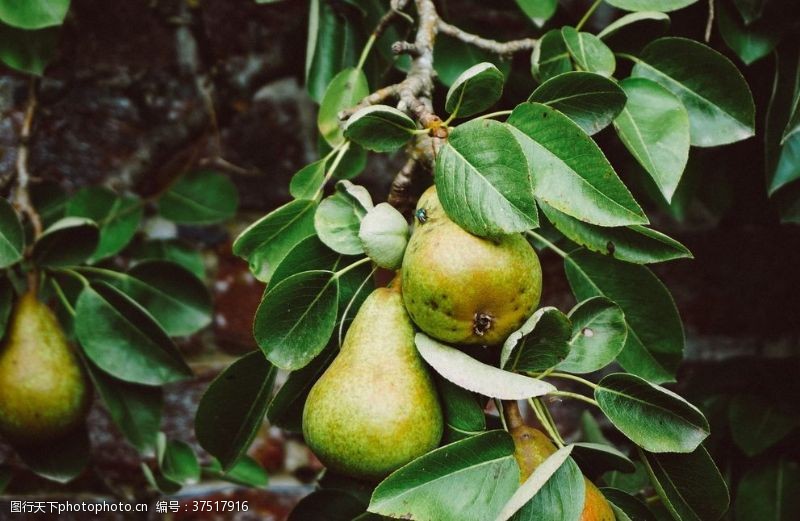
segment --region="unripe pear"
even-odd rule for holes
[[[437,447],[443,433],[443,416],[433,380],[415,347],[413,326],[404,308],[398,288],[379,288],[372,293],[361,306],[345,337],[340,353],[311,389],[303,413],[303,431],[306,443],[327,468],[352,477],[372,480],[380,479],[414,459]]]
[[[435,187],[431,187],[420,198],[416,212],[417,223],[405,253],[402,270],[402,289],[407,310],[418,327],[432,337],[448,343],[491,346],[500,344],[530,316],[538,305],[541,294],[542,273],[537,254],[521,234],[511,234],[497,238],[483,238],[470,234],[448,218],[440,204]]]
[[[524,482],[538,466],[557,450],[553,444],[545,434],[539,430],[526,425],[520,425],[512,428],[511,433],[515,446],[515,458],[520,468],[520,483]],[[615,516],[608,502],[596,486],[585,477],[585,498],[583,510],[579,521],[615,521]]]
[[[70,347],[61,326],[51,310],[30,291],[21,297],[16,304],[11,320],[9,331],[0,348],[0,435],[13,444],[21,446],[38,444],[53,440],[69,433],[83,421],[90,401],[90,393],[84,372],[75,354]]]

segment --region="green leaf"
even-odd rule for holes
[[[517,400],[544,395],[555,390],[552,385],[540,380],[524,376],[481,363],[458,349],[450,347],[432,339],[423,333],[417,333],[415,337],[415,343],[422,358],[438,373],[446,379],[462,388],[487,396],[507,400]]]
[[[315,234],[302,240],[293,248],[289,252],[275,269],[269,283],[273,286],[294,274],[310,271],[320,270],[335,271],[343,266],[345,256],[337,253],[325,246]]]
[[[670,19],[668,15],[657,11],[643,11],[624,15],[606,26],[597,36],[610,47],[617,51],[626,51],[637,52],[654,38],[662,36],[670,28]]]
[[[613,52],[596,36],[590,33],[576,31],[573,27],[568,26],[561,29],[563,39],[570,54],[575,62],[577,68],[584,71],[593,72],[605,77],[611,77],[616,67],[616,62]]]
[[[767,0],[733,0],[734,3],[739,13],[747,25],[748,25],[761,17]]]
[[[624,10],[631,11],[652,11],[669,12],[681,9],[697,2],[697,0],[604,0],[609,4]]]
[[[370,93],[365,75],[361,69],[347,68],[338,73],[331,81],[326,90],[319,109],[317,123],[320,133],[331,146],[335,147],[344,143],[343,132],[339,124],[339,112],[354,106]]]
[[[373,105],[359,110],[348,119],[344,130],[345,137],[367,149],[378,152],[391,152],[401,147],[412,138],[417,128],[415,122],[404,113],[393,107],[382,105]]]
[[[604,296],[618,305],[623,310],[628,328],[628,335],[623,349],[618,356],[617,360],[625,370],[656,383],[673,381],[675,372],[682,358],[684,343],[683,327],[673,300],[665,286],[645,267],[620,262],[610,258],[585,251],[578,251],[570,254],[565,260],[565,269],[571,288],[579,302],[593,296]]]
[[[451,114],[456,114],[460,117],[467,117],[483,111],[491,107],[501,98],[505,79],[502,72],[493,64],[488,62],[484,62],[473,66],[461,73],[452,84],[447,94],[445,102],[445,110]]]
[[[119,288],[148,311],[169,336],[184,336],[193,334],[211,323],[212,313],[212,304],[211,297],[204,283],[193,274],[181,266],[172,262],[157,260],[150,260],[139,263],[130,270],[127,277],[117,277],[117,284]]]
[[[99,370],[92,363],[87,363],[88,371],[97,392],[102,399],[111,417],[129,442],[140,452],[144,454],[153,454],[160,426],[163,404],[162,390],[158,387],[143,386],[122,381],[112,377]]]
[[[569,341],[572,328],[568,317],[554,307],[544,307],[539,309],[516,331],[510,334],[506,340],[501,351],[500,366],[509,371],[543,371],[557,365],[567,357],[569,350]]]
[[[76,336],[88,358],[105,372],[124,381],[148,385],[159,385],[184,380],[192,374],[175,345],[148,312],[132,299],[112,286],[101,281],[83,289],[76,304],[75,327]]]
[[[448,216],[465,230],[480,236],[495,236],[528,230],[537,226],[538,222],[535,203],[531,189],[530,171],[521,148],[506,125],[492,120],[474,120],[457,127],[451,132],[447,144],[440,150],[435,166],[435,179],[439,198]]]
[[[81,264],[91,256],[96,249],[99,242],[99,231],[97,225],[92,220],[75,217],[66,217],[59,220],[46,229],[33,246],[33,259],[38,266],[54,268]]]
[[[256,278],[264,283],[268,282],[278,264],[300,241],[315,234],[314,225],[314,216],[317,205],[314,201],[302,200],[296,200],[278,208],[259,220],[252,224],[240,234],[234,242],[232,248],[234,254],[248,261],[250,269]]]
[[[540,82],[544,82],[551,78],[566,72],[573,70],[572,63],[569,52],[563,38],[561,31],[557,29],[552,29],[543,35],[539,41],[539,45],[534,48],[531,57],[531,71],[534,78]]]
[[[58,28],[50,28],[35,30],[18,29],[0,22],[0,60],[8,66],[21,72],[38,76],[42,76],[45,69],[55,54],[60,31]]]
[[[495,517],[517,487],[519,478],[519,470],[514,457],[514,446],[512,438],[504,431],[490,431],[439,448],[413,461],[392,474],[375,488],[368,511],[392,517],[404,516],[408,519],[447,521],[485,521]]]
[[[4,338],[8,323],[13,307],[14,295],[14,291],[10,281],[6,276],[0,276],[0,341]]]
[[[338,308],[339,279],[332,271],[308,271],[288,277],[270,289],[264,297],[256,313],[254,327],[254,337],[269,361],[282,369],[295,370],[305,366],[322,351],[329,339],[336,323]]]
[[[583,301],[570,311],[569,318],[572,323],[572,333],[569,343],[569,354],[566,359],[557,366],[558,370],[574,373],[589,373],[601,369],[614,361],[624,346],[628,334],[624,314],[618,305],[603,297],[594,297]]]
[[[495,65],[505,77],[509,72],[511,67],[510,61],[493,53],[476,47],[444,34],[440,33],[437,37],[434,49],[434,65],[437,75],[437,79],[445,86],[451,86],[464,71],[475,65],[485,62],[489,62]]]
[[[760,521],[764,520],[779,521],[789,521],[795,518],[800,507],[800,471],[796,462],[782,458],[776,461],[760,465],[749,470],[740,480],[737,492],[734,511],[736,521]]]
[[[154,473],[154,472],[145,462],[141,462],[140,468],[149,486],[164,495],[173,495],[179,492],[181,488],[181,484],[167,478],[159,472]]]
[[[255,351],[242,357],[227,368],[212,381],[199,402],[195,422],[195,430],[198,441],[203,448],[218,459],[226,471],[232,469],[250,445],[258,430],[262,425],[271,394],[277,369],[266,360],[261,352]]]
[[[683,258],[692,258],[691,252],[681,243],[655,230],[639,225],[633,225],[625,227],[602,227],[582,222],[540,202],[539,206],[549,221],[565,236],[573,242],[595,252],[610,256],[626,262],[638,264],[647,264]]]
[[[690,126],[688,113],[680,100],[668,90],[655,82],[642,78],[629,78],[619,83],[627,95],[627,102],[624,109],[614,122],[615,129],[624,145],[651,176],[669,203],[679,183],[688,159],[690,143]]]
[[[718,521],[727,510],[730,499],[726,483],[706,449],[701,445],[694,452],[686,454],[645,454],[645,461],[653,485],[664,505],[674,518],[684,521]]]
[[[63,437],[50,443],[24,447],[15,447],[15,450],[27,467],[37,475],[52,481],[63,484],[68,483],[82,474],[88,463],[90,456],[90,446],[88,433],[85,426],[81,426]]]
[[[159,451],[159,461],[160,469],[165,478],[181,484],[190,484],[197,483],[200,478],[201,471],[199,463],[192,447],[185,442],[178,440],[164,440],[163,450]],[[162,432],[161,436],[165,438]]]
[[[23,1],[13,0],[0,0],[0,20],[12,26],[24,29],[38,29],[46,27],[61,25],[66,15],[70,5],[70,0],[27,0]]]
[[[547,80],[532,93],[528,101],[541,103],[557,110],[567,116],[580,126],[587,134],[592,135],[609,125],[622,110],[626,102],[625,92],[614,82],[598,74],[578,71],[564,73]]]
[[[381,203],[368,211],[361,223],[358,235],[365,253],[379,266],[388,269],[398,270],[402,263],[403,257],[409,238],[409,226],[402,214],[388,203]]]
[[[581,468],[587,469],[596,475],[609,471],[617,471],[626,473],[630,473],[634,472],[636,468],[633,462],[624,454],[611,445],[596,443],[583,442],[574,444],[572,456]]]
[[[294,508],[289,515],[287,521],[306,521],[310,520],[331,521],[352,521],[365,511],[365,504],[351,494],[337,490],[316,490],[302,499]]]
[[[0,201],[0,269],[6,268],[16,263],[22,259],[23,253],[25,246],[25,238],[22,224],[15,210],[7,200],[3,198]]]
[[[733,63],[713,49],[689,39],[672,37],[658,39],[645,48],[632,71],[632,76],[651,79],[669,90],[681,100],[688,111],[691,130],[691,145],[709,147],[733,143],[753,136],[755,131],[753,98],[748,85]]]
[[[785,135],[790,127],[790,122],[795,105],[798,73],[800,75],[800,47],[793,45],[780,47],[775,53],[775,74],[766,115],[766,120],[764,132],[766,181],[769,195],[773,196],[778,190],[800,178],[800,135]]]
[[[516,0],[517,4],[524,13],[539,27],[540,27],[554,15],[558,6],[558,0]]]
[[[213,459],[208,466],[202,468],[202,472],[207,475],[214,478],[249,487],[264,488],[268,483],[269,479],[267,473],[260,464],[245,454],[238,461],[227,473],[224,473],[218,460]]]
[[[358,38],[356,25],[343,15],[343,10],[338,8],[324,0],[311,0],[310,5],[306,46],[305,83],[309,93],[314,101],[318,102],[322,99],[328,85],[336,74],[344,68],[355,65],[358,59],[361,43]]]
[[[454,384],[443,378],[436,378],[437,386],[439,390],[445,423],[445,438],[448,443],[484,432],[486,428],[486,421],[483,409],[474,394]]]
[[[784,404],[755,395],[737,395],[731,399],[728,417],[732,437],[737,446],[749,457],[755,456],[781,440],[800,424],[796,415]]]
[[[68,199],[67,194],[56,181],[45,181],[40,183],[34,184],[29,187],[30,196],[33,204],[40,216],[45,227],[49,226],[59,219],[65,216],[66,203]]]
[[[605,487],[600,489],[601,492],[609,502],[616,517],[617,521],[656,521],[656,519],[644,503],[636,497],[624,491],[615,488]]]
[[[202,225],[214,224],[226,221],[235,215],[238,204],[238,192],[232,182],[224,175],[217,172],[205,170],[198,170],[182,176],[159,200],[159,211],[162,216],[179,224]]]
[[[324,184],[327,164],[327,161],[323,158],[305,166],[295,174],[291,179],[289,189],[291,195],[296,199],[313,199],[320,191]]]
[[[521,145],[531,169],[534,195],[539,199],[559,210],[583,221],[603,226],[616,226],[648,223],[647,218],[628,190],[618,177],[598,146],[583,131],[577,124],[556,110],[538,103],[523,103],[515,108],[508,120],[508,124],[517,140]]]
[[[555,499],[550,492],[554,492],[555,490],[547,491],[543,490],[550,483],[558,480],[560,484],[571,485],[568,480],[562,480],[557,477],[558,471],[566,466],[573,447],[569,445],[560,449],[545,459],[521,485],[514,493],[496,517],[497,521],[503,521],[508,519],[521,520],[527,520],[533,513],[533,507],[538,507],[538,515],[535,519],[541,519],[541,515],[546,512],[550,514],[546,507],[553,506],[558,510],[559,504],[551,505],[549,500]],[[575,469],[569,468],[566,473],[562,473],[562,477],[571,477]],[[577,473],[580,477],[580,486],[583,487],[583,478],[578,469]],[[578,516],[583,505],[572,501],[579,506]],[[576,494],[572,497],[583,497],[583,490],[580,495]],[[564,516],[563,519],[572,519],[572,516]],[[543,498],[537,501],[537,497]]]
[[[597,402],[612,424],[636,444],[648,451],[657,453],[670,452],[688,453],[694,451],[709,434],[710,430],[707,420],[698,409],[676,394],[664,388],[631,374],[617,373],[603,377],[594,393]]]
[[[97,223],[100,229],[100,238],[96,249],[89,260],[95,262],[115,254],[122,250],[133,238],[137,230],[142,217],[142,205],[138,197],[132,196],[121,197],[109,189],[97,186],[83,188],[67,201],[65,210],[67,216],[81,217],[89,219]]]
[[[746,24],[740,19],[738,14],[728,2],[718,2],[718,27],[722,38],[730,49],[747,65],[751,64],[769,55],[774,49],[783,35],[783,28],[778,23],[766,19],[750,24]]]
[[[535,494],[511,519],[515,521],[579,521],[584,507],[585,497],[585,479],[576,463],[568,457]],[[560,451],[565,451],[570,447],[564,447],[550,457],[537,468],[528,480],[517,490],[522,490],[525,486],[544,465]],[[498,516],[499,521],[503,516]]]
[[[311,388],[338,353],[335,342],[331,341],[322,352],[304,367],[290,374],[283,385],[269,404],[266,415],[271,424],[293,432],[302,432],[302,413],[306,399]]]
[[[133,245],[125,252],[134,262],[134,264],[148,260],[160,260],[169,261],[182,266],[189,271],[202,280],[205,276],[205,265],[202,253],[196,249],[189,246],[177,240],[171,239],[154,239],[139,242]]]
[[[340,181],[337,185],[335,193],[322,201],[316,211],[314,218],[314,226],[321,241],[334,251],[347,255],[355,255],[365,253],[359,235],[361,221],[372,207],[371,197],[365,188],[353,184],[348,181]]]

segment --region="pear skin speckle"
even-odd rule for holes
[[[491,240],[475,236],[462,229],[447,217],[438,200],[435,187],[431,187],[420,198],[418,209],[425,209],[426,219],[424,223],[417,222],[404,257],[402,269],[402,286],[406,307],[417,326],[428,335],[447,343],[490,346],[500,344],[534,312],[540,301],[542,276],[540,263],[535,251],[520,234],[512,234]]]

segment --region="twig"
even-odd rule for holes
[[[30,174],[28,168],[29,144],[33,119],[37,106],[37,100],[36,93],[38,84],[36,79],[32,77],[29,84],[28,102],[20,132],[16,163],[17,171],[17,179],[14,200],[18,209],[28,217],[33,228],[35,239],[42,234],[42,223],[39,215],[32,203],[29,192]]]
[[[413,48],[415,54],[406,77],[403,81],[383,88],[362,99],[357,105],[340,113],[340,119],[346,119],[361,108],[383,102],[391,98],[398,98],[397,107],[415,117],[424,128],[431,129],[435,137],[446,138],[446,130],[441,125],[441,119],[434,113],[431,100],[435,72],[433,68],[433,47],[438,28],[439,18],[433,0],[414,0],[418,16],[418,25],[414,42],[402,45],[403,48]]]
[[[420,168],[418,160],[414,157],[410,157],[393,179],[388,197],[387,202],[405,214],[414,206],[412,203],[411,189],[414,183],[416,173]]]
[[[709,12],[706,26],[704,38],[706,43],[710,42],[712,32],[715,15],[715,9],[714,0],[708,0],[709,8]]]
[[[504,42],[488,39],[465,31],[440,19],[438,22],[438,30],[442,33],[479,48],[500,55],[508,55],[523,51],[532,50],[537,43],[537,39],[527,38]]]

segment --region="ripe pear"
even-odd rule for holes
[[[404,308],[399,290],[394,288],[378,288],[366,299],[348,330],[340,352],[310,391],[303,413],[303,434],[308,445],[327,468],[357,478],[372,480],[380,479],[407,463],[437,447],[443,432],[443,416],[434,383],[415,347],[413,326]]]
[[[51,310],[30,291],[21,297],[16,304],[11,320],[8,334],[0,346],[0,435],[13,444],[21,446],[38,444],[53,440],[67,434],[84,419],[89,404],[90,394],[85,375],[76,356],[71,349],[60,325]]]
[[[402,290],[407,310],[418,327],[430,336],[448,343],[491,346],[503,343],[508,335],[520,327],[536,308],[541,296],[542,273],[537,254],[521,234],[511,234],[498,238],[482,238],[468,233],[448,218],[440,204],[435,187],[431,187],[420,198],[416,212],[417,223],[404,255],[402,270]]]
[[[556,452],[556,448],[542,431],[526,425],[522,425],[512,428],[511,434],[515,444],[515,458],[520,468],[520,483],[524,482],[543,461]],[[585,477],[585,498],[583,510],[579,521],[615,521],[615,516],[608,502],[596,486]]]

